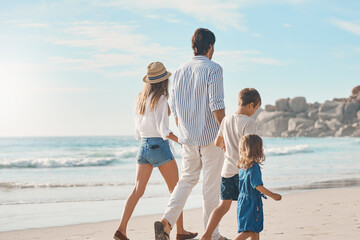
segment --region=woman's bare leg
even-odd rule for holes
[[[137,164],[136,175],[136,179],[135,186],[132,192],[128,198],[125,203],[123,212],[120,225],[118,229],[120,231],[126,236],[126,231],[128,222],[139,200],[142,196],[143,195],[146,188],[146,186],[151,175],[153,168],[154,167],[150,164]]]

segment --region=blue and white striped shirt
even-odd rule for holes
[[[194,56],[191,60],[180,67],[174,74],[171,100],[172,98],[171,109],[174,116],[178,118],[179,136],[179,142],[186,145],[201,146],[207,145],[215,140],[219,127],[212,113],[214,110],[225,109],[224,101],[223,78],[223,71],[220,65],[210,60],[204,56]]]

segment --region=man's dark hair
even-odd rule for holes
[[[241,90],[238,96],[238,105],[241,106],[245,106],[253,102],[255,108],[259,103],[261,106],[261,98],[259,93],[256,89],[252,88],[246,88],[242,90]]]
[[[194,34],[191,41],[192,43],[192,47],[195,56],[200,55],[206,55],[209,50],[211,45],[214,45],[216,38],[215,40],[215,36],[210,30],[203,28],[198,28],[194,33]]]

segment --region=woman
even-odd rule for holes
[[[172,192],[177,183],[179,178],[177,165],[173,155],[170,149],[168,139],[170,139],[178,143],[178,139],[169,128],[169,119],[170,111],[167,101],[169,95],[168,90],[168,84],[171,73],[167,71],[163,64],[159,62],[152,62],[147,69],[147,75],[142,79],[145,83],[142,91],[138,96],[136,102],[135,120],[136,134],[137,139],[142,141],[137,157],[136,181],[134,189],[126,201],[120,225],[114,236],[115,240],[128,240],[126,232],[128,222],[138,201],[143,194],[154,167],[158,167],[168,187],[170,193]],[[183,215],[181,214],[177,222],[177,239],[190,239],[196,237],[197,233],[186,232],[183,227]]]

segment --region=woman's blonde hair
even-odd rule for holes
[[[158,83],[151,84],[149,83],[145,83],[143,88],[141,92],[139,94],[136,101],[136,108],[137,112],[141,115],[144,115],[146,107],[147,100],[151,94],[150,105],[150,111],[154,109],[156,106],[159,100],[162,95],[166,95],[165,96],[167,99],[169,95],[168,88],[168,84],[169,80],[167,79],[163,81]],[[170,110],[168,107],[168,112],[170,116]]]
[[[247,134],[240,139],[239,146],[239,156],[240,156],[239,160],[237,164],[238,168],[245,170],[251,167],[256,162],[261,165],[265,160],[265,156],[263,150],[263,143],[262,139],[258,135],[252,134]]]

